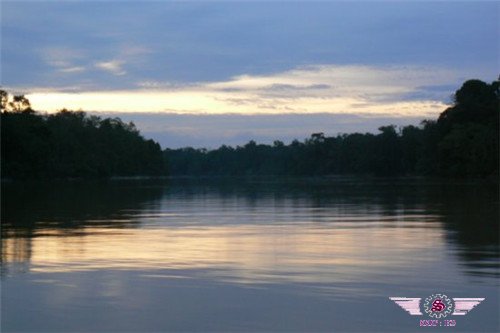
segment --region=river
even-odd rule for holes
[[[419,332],[423,330],[493,332],[500,330],[498,315],[500,277],[498,185],[474,182],[415,179],[329,178],[270,178],[233,178],[9,183],[2,183],[1,281],[2,285],[2,331],[64,332],[157,331],[294,331]],[[486,298],[464,316],[448,315],[452,327],[421,327],[421,319],[433,319],[425,315],[414,317],[388,298],[395,297],[425,298],[438,293],[452,298]]]

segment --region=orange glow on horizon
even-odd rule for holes
[[[64,92],[56,89],[36,89],[27,95],[36,110],[54,112],[64,108],[75,110],[103,112],[157,112],[183,114],[307,114],[318,113],[387,115],[396,117],[405,116],[436,116],[447,106],[430,97],[408,98],[414,94],[425,96],[430,92],[421,93],[422,87],[449,83],[454,81],[457,74],[443,69],[412,67],[391,67],[383,68],[358,66],[314,65],[302,67],[279,73],[267,75],[239,75],[222,82],[202,82],[177,86],[160,82],[137,82],[136,88],[121,90]]]

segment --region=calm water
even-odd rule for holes
[[[492,332],[500,330],[498,314],[500,280],[498,187],[484,184],[410,180],[389,181],[364,179],[219,179],[215,180],[119,181],[99,183],[2,184],[2,308],[1,331],[308,331],[417,332],[433,330],[447,331]],[[410,315],[387,298],[393,296],[424,298],[438,292],[453,297],[486,297],[485,301],[465,316],[453,316],[456,327],[419,328],[419,317]]]

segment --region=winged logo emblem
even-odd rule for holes
[[[445,295],[441,294],[433,294],[425,299],[425,303],[422,305],[422,298],[396,297],[389,297],[389,299],[393,301],[403,309],[409,313],[410,315],[417,316],[423,315],[422,308],[429,316],[437,318],[444,317],[448,314],[454,315],[465,315],[484,300],[486,298],[449,298]],[[443,311],[438,317],[436,312],[440,312]]]

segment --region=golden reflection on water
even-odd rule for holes
[[[168,269],[196,269],[227,270],[232,273],[226,278],[241,282],[264,282],[279,279],[308,282],[332,281],[333,276],[336,281],[353,280],[358,276],[383,269],[408,267],[444,252],[443,230],[436,224],[412,222],[389,226],[382,222],[373,224],[370,228],[357,226],[356,222],[342,224],[321,224],[301,223],[282,225],[243,225],[180,227],[117,228],[87,227],[71,232],[60,229],[37,229],[30,238],[6,237],[2,243],[2,259],[3,263],[30,262],[30,272],[46,273],[53,272],[67,272],[106,269],[142,270],[146,271]],[[409,263],[407,258],[413,258]]]

